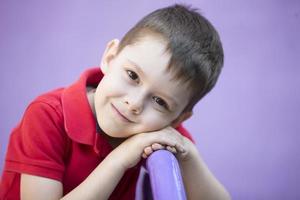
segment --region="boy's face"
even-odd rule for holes
[[[101,68],[104,75],[96,90],[94,100],[95,110],[98,123],[102,130],[111,137],[125,138],[138,133],[159,130],[168,126],[177,124],[189,117],[188,113],[181,113],[188,103],[189,99],[189,93],[184,85],[180,85],[179,82],[173,81],[170,73],[165,71],[167,67],[170,57],[169,53],[165,52],[165,43],[160,39],[153,36],[147,36],[135,44],[127,46],[116,56],[118,45],[118,41],[114,40],[109,43],[102,58]]]

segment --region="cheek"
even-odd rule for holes
[[[109,77],[104,77],[101,82],[99,86],[100,86],[100,91],[98,92],[104,92],[105,94],[105,96],[114,96],[112,97],[124,95],[125,92],[128,91],[129,86],[128,85],[125,81],[123,81],[121,77],[117,76],[107,76]]]
[[[153,108],[148,108],[152,110],[147,110],[144,114],[143,119],[143,123],[142,121],[143,126],[147,128],[149,130],[147,131],[152,131],[161,129],[167,126],[172,122],[171,118],[167,116],[162,114],[157,111],[153,110]]]

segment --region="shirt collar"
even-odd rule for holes
[[[86,91],[86,86],[92,86],[96,87],[103,77],[103,73],[101,72],[100,67],[99,67],[86,70],[75,83],[65,89],[62,95],[62,102],[65,128],[70,138],[80,143],[91,145],[95,144],[97,130],[96,127],[96,120],[93,114],[88,101]]]

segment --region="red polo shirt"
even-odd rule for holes
[[[15,129],[11,132],[0,189],[0,199],[20,199],[20,175],[23,173],[54,179],[63,183],[63,193],[66,194],[80,184],[101,162],[113,149],[108,142],[96,129],[96,122],[87,99],[86,90],[86,86],[91,86],[96,87],[101,80],[103,76],[99,68],[90,69],[83,73],[78,81],[66,88],[61,88],[47,93],[36,98],[27,108],[21,121]],[[126,172],[109,199],[134,199],[136,184],[140,168],[140,163],[137,166],[130,169]],[[181,125],[178,129],[183,135],[191,139],[190,135]]]

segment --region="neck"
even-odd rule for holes
[[[128,138],[120,138],[112,137],[107,134],[103,131],[102,132],[101,127],[99,132],[103,135],[106,140],[107,138],[107,140],[112,147],[113,149],[117,147]]]
[[[118,138],[112,137],[105,133],[98,124],[97,119],[97,117],[95,109],[94,100],[94,95],[96,90],[97,89],[89,86],[87,88],[87,95],[88,101],[90,105],[91,109],[96,120],[96,122],[97,132],[103,135],[107,140],[112,147],[113,148],[115,148],[120,145],[123,141],[127,139],[128,138]]]

